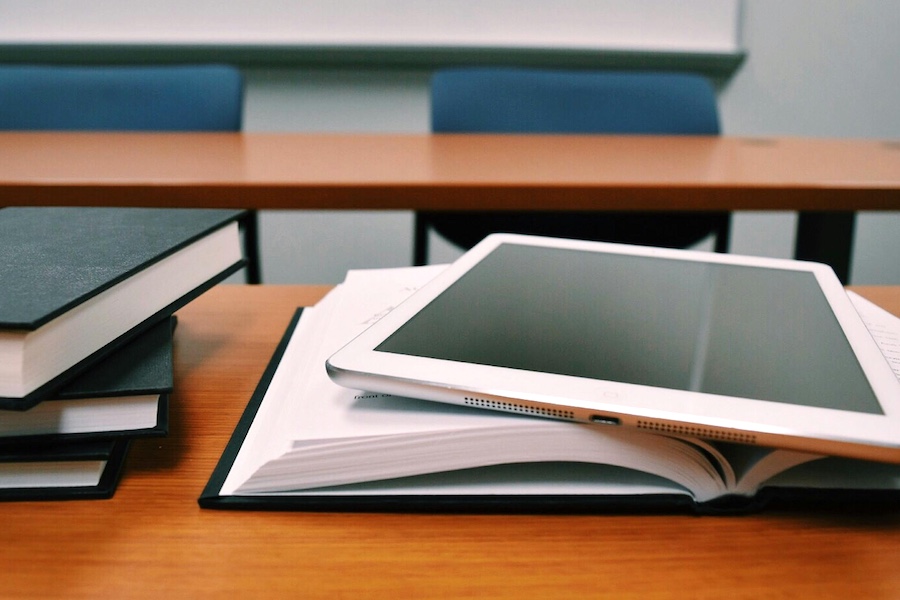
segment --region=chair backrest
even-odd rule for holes
[[[243,78],[236,68],[219,65],[131,66],[41,66],[8,65],[0,67],[0,130],[174,131],[240,131],[242,122]]]
[[[719,135],[720,129],[714,89],[704,77],[687,73],[603,71],[565,71],[519,68],[476,67],[439,70],[431,78],[432,131],[438,133],[487,133],[669,135]],[[468,249],[489,233],[503,231],[647,245],[686,248],[715,233],[715,250],[728,252],[730,213],[576,213],[572,212],[478,213],[416,212],[414,234],[413,265],[427,263],[430,229],[460,248]]]
[[[512,68],[462,68],[438,71],[432,78],[432,131],[438,132],[559,133],[660,134],[715,135],[719,134],[719,120],[714,91],[709,82],[701,76],[687,73],[562,71]]]

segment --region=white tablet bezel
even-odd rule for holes
[[[810,262],[680,250],[674,250],[495,233],[487,238],[329,359],[326,366],[333,380],[347,387],[465,405],[586,422],[632,426],[645,430],[900,463],[900,383],[866,328],[830,267]],[[843,331],[885,414],[879,415],[669,389],[380,352],[374,349],[433,299],[501,244],[520,244],[713,263],[755,266],[812,273]]]

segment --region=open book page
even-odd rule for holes
[[[892,368],[896,376],[900,379],[900,318],[892,314],[852,291],[847,291],[850,299],[882,353]]]
[[[545,493],[549,480],[558,494],[562,469],[548,469],[548,465],[576,462],[609,464],[645,472],[637,485],[634,474],[608,468],[623,481],[617,493],[633,494],[635,489],[684,493],[687,488],[702,502],[726,492],[719,470],[696,445],[654,434],[576,424],[349,390],[332,382],[323,368],[326,358],[437,273],[424,268],[355,271],[314,309],[305,311],[221,493],[226,494],[284,493],[289,491],[390,480],[437,472],[457,472],[463,469],[541,461],[544,474],[523,478],[514,484],[517,493]],[[569,482],[582,493],[611,493],[609,481],[597,481],[594,487],[583,480],[580,476]],[[448,493],[446,477],[436,488],[429,485],[405,485],[405,493]],[[469,480],[454,487],[454,494],[466,489],[483,489]],[[390,483],[368,485],[374,487],[392,488]]]
[[[691,446],[672,438],[641,434],[621,429],[602,431],[593,426],[532,419],[535,423],[488,427],[376,437],[369,436],[353,441],[345,439],[335,443],[310,444],[297,448],[262,466],[237,492],[269,492],[287,489],[305,489],[393,479],[433,473],[500,465],[535,462],[580,463],[605,463],[642,471],[669,479],[692,491],[699,501],[711,499],[726,492],[715,470],[705,468],[704,457]]]
[[[303,429],[314,436],[322,421],[311,408],[310,403],[300,401],[307,392],[308,384],[327,376],[324,370],[324,360],[314,363],[326,349],[341,342],[330,342],[324,338],[349,340],[366,327],[365,320],[400,301],[411,292],[403,292],[396,298],[382,297],[371,314],[355,323],[349,321],[338,323],[336,332],[327,332],[342,286],[338,286],[315,306],[306,308],[288,344],[280,364],[222,489],[222,493],[231,493],[263,464],[289,450],[295,438],[304,436]],[[430,267],[416,271],[408,285],[424,284],[443,267]]]
[[[746,445],[717,443],[717,447],[734,471],[736,481],[730,489],[731,493],[737,495],[751,496],[756,493],[761,485],[775,475],[796,466],[821,459],[820,455],[813,454],[797,451]]]
[[[333,414],[342,403],[352,402],[355,395],[334,385],[324,391],[315,389],[325,381],[330,383],[324,369],[324,358],[363,330],[378,316],[404,299],[418,286],[427,282],[444,267],[430,267],[410,271],[401,283],[391,279],[392,270],[376,270],[379,276],[373,274],[371,286],[360,298],[359,310],[340,319],[334,317],[336,305],[340,303],[343,285],[337,287],[315,306],[304,309],[303,315],[291,339],[223,488],[223,493],[231,493],[241,484],[252,476],[260,466],[288,452],[294,440],[342,437],[341,428],[349,427],[352,434],[352,424],[341,423],[341,413]],[[308,402],[308,398],[316,398],[318,402]],[[330,393],[338,397],[327,398]]]
[[[318,326],[322,324],[310,317],[319,309],[313,307],[304,309],[303,315],[309,318],[302,319],[295,329],[281,360],[278,370],[267,388],[265,399],[261,404],[250,427],[237,456],[222,487],[222,493],[232,493],[235,487],[252,475],[258,467],[272,457],[278,456],[290,448],[290,416],[282,416],[293,408],[291,402],[277,400],[290,398],[293,394],[292,390],[302,384],[302,380],[310,367],[307,363],[311,359],[304,346],[307,340],[316,340]]]

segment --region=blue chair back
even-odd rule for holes
[[[720,129],[714,89],[704,77],[688,73],[596,71],[561,71],[523,68],[477,67],[444,69],[433,74],[431,90],[432,131],[437,133],[560,134],[594,134],[719,135]],[[434,211],[415,213],[413,264],[427,263],[430,229],[463,250],[469,248],[491,232],[512,232],[670,247],[688,247],[715,233],[715,251],[728,251],[730,220],[729,213],[665,213],[489,212]]]
[[[432,79],[432,131],[439,132],[656,134],[719,135],[719,120],[714,91],[706,78],[686,73],[553,71],[505,68],[473,68],[438,71]]]
[[[178,131],[240,131],[242,122],[243,80],[237,68],[216,65],[138,66],[134,67],[104,66],[91,67],[6,65],[0,67],[0,130]]]

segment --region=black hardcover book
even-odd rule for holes
[[[24,410],[49,397],[86,368],[156,322],[164,318],[244,265],[238,223],[246,211],[191,209],[15,207],[0,210],[0,328],[0,408]]]
[[[900,466],[813,455],[785,450],[706,441],[628,429],[567,422],[346,389],[330,380],[323,367],[327,357],[424,281],[401,270],[393,277],[388,270],[357,271],[314,307],[298,312],[286,332],[198,501],[203,508],[255,510],[542,512],[685,512],[703,514],[733,514],[773,507],[867,510],[896,507],[900,494]],[[883,327],[900,326],[896,317],[886,315]]]
[[[160,436],[168,433],[168,400],[173,387],[173,332],[177,318],[171,317],[158,323],[109,355],[70,382],[52,398],[39,403],[26,411],[0,411],[0,443],[13,439],[20,442],[45,441],[67,439]]]
[[[121,477],[130,440],[124,438],[116,440],[70,442],[51,444],[0,444],[0,501],[87,499],[104,499],[112,497]]]

